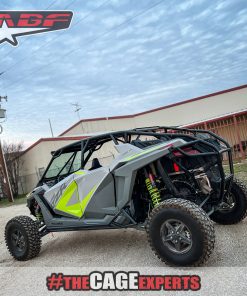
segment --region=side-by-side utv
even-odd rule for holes
[[[51,232],[102,229],[134,228],[140,230],[146,230],[149,242],[156,255],[163,261],[171,265],[186,266],[200,266],[208,259],[214,248],[215,236],[213,221],[222,224],[231,224],[238,223],[246,217],[247,209],[247,196],[245,187],[238,181],[234,177],[231,149],[227,142],[211,132],[207,131],[166,127],[151,127],[108,133],[94,136],[66,146],[52,153],[52,159],[36,187],[29,195],[27,203],[34,220],[27,216],[19,216],[12,219],[7,223],[5,231],[5,240],[10,253],[16,260],[28,260],[38,255],[41,248],[41,238]],[[108,151],[109,147],[115,151],[111,162],[105,165],[99,151]],[[225,173],[223,163],[227,159],[229,166],[229,174]]]

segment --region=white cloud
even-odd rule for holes
[[[181,28],[181,34],[182,36],[187,35],[189,34],[187,33],[190,33],[192,29],[192,25],[188,24],[190,25],[187,25]]]
[[[221,0],[215,7],[215,10],[220,10],[224,9],[228,7],[232,4],[232,1],[223,0],[225,1]]]
[[[113,16],[105,17],[105,18],[101,20],[102,24],[107,28],[105,29],[109,29],[115,26],[117,26],[124,22],[126,18],[125,17],[120,15],[115,15],[117,16]]]
[[[4,137],[21,138],[29,143],[39,137],[49,136],[48,115],[52,120],[57,135],[76,121],[70,102],[79,101],[84,108],[83,117],[119,115],[142,111],[179,100],[246,83],[247,72],[244,66],[247,61],[247,25],[245,0],[217,1],[210,0],[204,1],[197,0],[176,2],[168,0],[108,34],[102,35],[107,31],[140,12],[150,5],[152,1],[115,0],[105,4],[100,10],[96,8],[105,1],[75,1],[70,7],[75,13],[74,24],[86,15],[92,14],[57,38],[59,32],[21,38],[19,48],[12,48],[5,44],[0,45],[0,72],[16,64],[10,71],[0,77],[8,92],[9,100],[6,104],[8,119],[4,126]],[[42,9],[51,2],[46,0],[40,2],[31,0],[24,5],[22,0],[8,2],[6,0],[2,2],[11,7]],[[57,9],[61,9],[67,5],[67,0],[62,0],[53,5]],[[26,115],[20,118],[20,114]]]
[[[195,6],[201,5],[205,0],[185,0],[187,1],[182,1],[182,3],[176,6],[178,11],[185,11]]]

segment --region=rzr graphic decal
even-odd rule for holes
[[[0,44],[6,42],[10,43],[13,46],[17,46],[18,42],[17,37],[21,36],[41,33],[58,30],[63,30],[69,28],[73,16],[73,12],[69,11],[0,11]]]

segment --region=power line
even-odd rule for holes
[[[44,10],[47,10],[54,5],[57,1],[56,0],[54,1],[45,8]]]
[[[17,49],[13,48],[3,57],[3,59],[7,57],[15,50]],[[57,0],[54,1],[43,10],[47,10],[57,2]],[[26,39],[22,41],[22,45],[26,43],[24,42],[27,42],[27,39]]]
[[[57,1],[58,0],[56,0],[54,1],[45,8],[43,9],[46,10],[47,10],[54,5]],[[12,52],[16,50],[16,48],[12,48],[3,58],[3,59],[9,56]],[[65,6],[64,10],[75,2],[77,0],[72,1],[70,4],[69,4]],[[5,71],[6,72],[10,71],[8,70],[11,69],[17,64],[18,64],[18,62],[14,64],[15,65],[10,66],[10,68]],[[28,39],[24,39],[21,44],[22,44],[22,45],[26,43]],[[27,57],[18,61],[21,62],[25,60],[26,58],[27,60]]]
[[[73,1],[64,7],[64,10],[68,8],[74,3],[78,0],[75,0]]]
[[[145,13],[164,2],[163,0],[160,1],[150,6],[146,9],[123,22],[98,36],[96,38],[92,39],[90,45],[94,44],[92,43],[94,42],[105,36],[114,31],[123,25],[125,25],[129,23],[134,19]],[[25,79],[34,73],[35,73],[41,69],[46,67],[52,64],[58,60],[58,61],[62,59],[60,58],[64,58],[79,50],[81,50],[81,47],[78,47],[78,48],[71,50],[66,53],[60,57],[55,60],[36,69],[33,70],[35,71],[32,71],[27,75],[13,82],[13,83],[8,86],[9,87]]]
[[[61,37],[62,34],[66,33],[66,31],[61,31],[60,34],[59,34],[51,40],[48,41],[44,43],[40,46],[31,52],[31,54],[33,54],[37,53],[40,49],[53,42],[57,39]],[[86,19],[96,10],[100,8],[106,4],[106,3],[110,2],[110,0],[106,0],[108,1],[105,1],[94,9],[89,13],[85,16],[81,18],[76,22],[73,24],[72,24],[71,28],[75,27],[75,25],[76,25],[82,21]],[[10,71],[18,64],[21,63],[29,58],[29,56],[26,56],[15,63],[4,71],[6,73]],[[64,9],[68,8],[69,6],[73,4],[76,0],[74,0],[74,1],[65,7]],[[16,49],[13,49],[9,52],[11,52]],[[5,57],[9,55],[7,53],[7,55]],[[25,41],[26,42],[27,38]],[[24,43],[23,41],[22,44]]]

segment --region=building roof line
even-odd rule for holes
[[[235,115],[239,116],[247,114],[247,109],[243,109],[238,111],[228,113],[220,116],[219,117],[215,117],[191,123],[179,126],[182,127],[180,128],[187,127],[189,128],[201,124],[214,122],[220,120],[225,120],[230,118]]]
[[[41,138],[26,149],[23,151],[23,155],[24,154],[36,146],[40,143],[42,142],[55,141],[60,141],[77,140],[81,140],[87,138],[86,136],[68,136],[66,137],[53,137],[45,138]]]
[[[118,119],[125,118],[123,119],[129,118],[133,118],[146,114],[151,113],[162,110],[167,109],[181,105],[204,99],[215,96],[234,91],[239,90],[245,88],[247,88],[247,84],[244,84],[244,85],[216,92],[186,100],[171,104],[153,109],[152,109],[138,113],[127,115],[116,116],[106,117],[91,118],[87,119],[83,119],[77,122],[60,134],[59,136],[62,136],[79,124],[85,122],[95,121],[110,120]]]
[[[77,140],[81,140],[89,137],[92,135],[85,135],[77,136],[73,135],[71,136],[52,137],[46,138],[41,138],[30,146],[25,150],[23,151],[23,155],[24,154],[40,143],[43,142],[54,141],[58,141]],[[188,124],[179,126],[182,127],[188,127],[188,128],[201,124],[205,123],[209,123],[216,120],[222,120],[227,119],[234,115],[243,115],[247,114],[247,109],[243,109],[245,110],[241,110],[234,112],[228,113],[218,117],[211,118],[196,122],[195,122]]]

